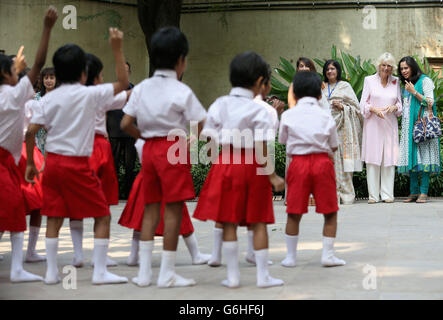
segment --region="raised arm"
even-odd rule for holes
[[[47,55],[48,47],[50,36],[51,31],[58,17],[57,11],[55,7],[50,6],[47,11],[44,20],[44,25],[43,32],[41,38],[39,48],[35,60],[34,64],[29,73],[27,74],[32,85],[38,78],[41,70],[45,64]]]
[[[129,86],[129,81],[128,76],[125,65],[126,64],[122,48],[123,44],[123,32],[122,32],[115,28],[110,28],[109,32],[110,34],[110,42],[114,57],[116,65],[116,70],[117,82],[113,82],[114,90],[114,95],[116,95],[122,91],[127,89]]]

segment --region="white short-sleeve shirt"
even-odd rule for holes
[[[122,109],[125,105],[127,100],[127,91],[124,91],[113,97],[108,101],[104,101],[101,105],[97,110],[96,119],[96,123],[95,132],[102,135],[107,136],[106,121],[106,112],[112,110]]]
[[[279,143],[286,145],[286,150],[288,155],[299,155],[319,153],[332,153],[332,149],[338,148],[338,139],[335,121],[329,113],[329,112],[322,109],[317,99],[310,97],[304,97],[298,101],[296,106],[284,112],[281,116],[279,134]]]
[[[5,85],[0,85],[0,146],[11,153],[15,160],[16,164],[19,162],[21,154],[24,135],[23,131],[25,114],[25,105],[27,101],[32,99],[35,93],[32,85],[28,77],[24,76],[15,86]]]
[[[236,148],[254,148],[254,141],[272,141],[274,132],[269,117],[268,111],[253,100],[255,94],[250,90],[239,87],[234,87],[228,96],[223,96],[217,99],[209,108],[208,113],[207,120],[203,129],[201,135],[215,139],[222,145],[231,144]]]
[[[124,113],[137,119],[137,125],[143,138],[162,137],[166,137],[173,130],[183,130],[187,135],[190,121],[202,122],[206,117],[206,111],[193,92],[187,85],[177,80],[177,73],[173,70],[157,70],[151,78],[145,80],[133,88],[131,95],[127,104],[123,109]]]
[[[110,101],[114,95],[114,89],[112,84],[106,84],[88,87],[76,82],[75,84],[64,84],[45,95],[41,100],[39,104],[40,108],[34,108],[31,123],[38,124],[45,126],[48,131],[45,149],[49,152],[69,156],[89,156],[92,154],[95,130],[96,113],[103,104],[103,101]]]

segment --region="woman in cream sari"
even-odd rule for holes
[[[337,189],[337,198],[343,204],[353,204],[355,197],[355,193],[352,180],[354,171],[362,171],[362,163],[360,154],[361,150],[362,128],[363,118],[360,111],[359,102],[350,84],[345,81],[341,81],[341,68],[339,63],[334,60],[329,60],[324,64],[323,72],[325,83],[323,93],[327,98],[331,106],[331,113],[336,123],[337,131],[339,138],[339,147],[334,156],[334,162],[336,175]]]

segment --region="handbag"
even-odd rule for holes
[[[427,116],[421,117],[421,113],[423,102],[420,106],[418,118],[413,127],[413,139],[416,144],[439,137],[442,135],[440,119],[432,114],[432,112]]]

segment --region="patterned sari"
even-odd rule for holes
[[[363,120],[360,110],[359,102],[352,88],[348,82],[343,81],[339,81],[336,85],[329,88],[327,87],[323,89],[323,94],[328,98],[328,102],[331,104],[331,113],[336,123],[337,131],[339,139],[339,146],[334,156],[334,163],[336,175],[337,187],[337,193],[338,199],[341,199],[343,204],[352,204],[355,198],[355,193],[352,180],[353,172],[362,170],[361,151],[362,132]],[[343,111],[332,106],[332,100],[337,100],[343,107]]]

